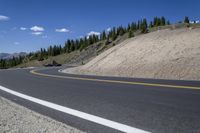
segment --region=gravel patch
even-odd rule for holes
[[[0,97],[0,132],[3,133],[81,133],[83,132],[79,130],[62,123],[54,120],[53,119],[42,115],[28,109],[22,106],[16,104],[4,98]]]

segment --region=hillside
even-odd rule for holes
[[[76,50],[69,53],[66,53],[68,52],[58,55],[54,56],[50,56],[47,58],[41,61],[37,59],[31,60],[30,61],[30,57],[25,59],[22,63],[14,67],[38,67],[42,66],[46,64],[51,64],[53,60],[61,64],[73,65],[78,66],[76,65],[81,65],[85,64],[100,54],[116,45],[117,45],[129,38],[129,33],[126,33],[122,35],[118,35],[114,41],[111,39],[109,39],[109,43],[107,45],[106,40],[102,40],[86,47],[82,50]],[[186,26],[185,24],[178,24],[174,25],[170,25],[160,26],[147,29],[150,31],[148,32],[152,32],[163,29],[168,29],[170,28],[175,29],[182,28]],[[138,30],[134,32],[134,36],[137,36],[142,35],[141,31],[139,30]],[[193,24],[192,27],[196,27],[200,25],[196,24],[198,25]]]
[[[52,63],[52,62],[54,59],[57,63],[71,65],[82,65],[88,62],[100,54],[109,49],[115,45],[117,45],[122,42],[128,38],[128,34],[127,33],[121,36],[118,36],[115,41],[113,41],[108,44],[105,43],[105,41],[101,41],[93,44],[87,47],[81,51],[79,50],[74,51],[70,53],[66,53],[55,56],[51,56],[47,58],[49,59],[45,59],[42,61],[34,60],[30,61],[28,60],[25,62],[21,64],[16,66],[17,67],[38,67],[43,66],[43,65]]]
[[[183,28],[169,28],[152,32],[150,33],[134,37],[135,38],[128,39],[116,46],[111,48],[98,56],[85,65],[74,68],[67,69],[63,71],[68,73],[85,74],[99,75],[114,76],[133,77],[142,78],[150,78],[173,79],[196,80],[200,80],[200,28]]]
[[[21,67],[38,66],[42,66],[48,64],[50,64],[55,61],[61,64],[74,64],[78,65],[87,63],[89,61],[101,53],[127,39],[136,36],[150,32],[160,29],[166,28],[170,26],[170,21],[166,19],[162,16],[163,17],[154,17],[154,19],[148,24],[146,17],[136,22],[127,23],[129,24],[126,26],[120,26],[109,28],[100,32],[97,34],[93,32],[89,33],[86,35],[80,38],[74,39],[67,39],[64,43],[64,45],[59,44],[55,45],[50,45],[49,47],[38,50],[37,51],[28,53],[27,55],[20,58],[15,59],[3,60],[0,61],[0,67],[1,69],[5,69],[13,67]],[[189,25],[189,24],[188,20],[187,22],[183,21],[177,25],[186,26],[184,25]]]

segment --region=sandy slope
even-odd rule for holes
[[[157,31],[143,35],[127,40],[120,44],[112,48],[101,54],[85,65],[76,68],[66,69],[65,72],[70,73],[86,74],[90,74],[118,76],[149,78],[177,79],[196,80],[200,80],[200,28],[193,29],[185,28],[180,29],[176,29],[174,30],[168,29]]]

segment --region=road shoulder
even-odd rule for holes
[[[31,133],[38,132],[44,133],[42,132],[49,133],[53,132],[56,133],[79,133],[83,132],[79,130],[62,123],[54,120],[52,118],[39,114],[24,107],[14,103],[2,97],[0,97],[0,131],[7,132],[27,132]]]

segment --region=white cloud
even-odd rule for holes
[[[56,29],[55,32],[59,32],[64,33],[70,32],[71,31],[65,28],[60,28],[62,29]]]
[[[0,15],[0,21],[8,21],[10,18],[6,16]]]
[[[112,31],[111,30],[110,26],[109,29],[108,27],[106,31],[108,32]]]
[[[100,34],[100,32],[90,31],[91,32],[87,33],[87,36],[95,35],[99,36]]]
[[[40,32],[32,32],[31,34],[38,36],[38,35],[42,35],[44,33]]]
[[[21,44],[18,42],[14,42],[15,45]]]
[[[39,26],[34,26],[29,29],[35,32],[40,32],[44,31],[44,28]]]
[[[20,30],[24,31],[28,29],[24,27],[20,27]]]

